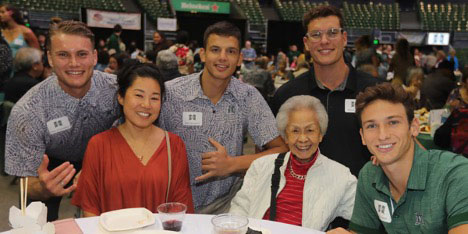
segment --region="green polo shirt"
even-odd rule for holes
[[[468,224],[468,158],[447,151],[433,150],[426,151],[415,145],[415,153],[406,191],[397,204],[392,197],[389,188],[389,182],[381,167],[372,165],[369,161],[360,171],[356,194],[355,203],[350,225],[350,229],[358,233],[446,233],[451,229],[462,224]]]

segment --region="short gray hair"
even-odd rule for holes
[[[178,59],[176,55],[172,51],[167,49],[168,50],[163,50],[159,51],[157,56],[156,63],[157,67],[162,70],[167,70],[174,69],[178,68]]]
[[[42,62],[42,51],[38,49],[30,47],[26,47],[19,49],[14,59],[13,64],[16,72],[23,71],[28,71],[32,68],[34,64],[41,62]]]
[[[308,95],[298,95],[300,96],[295,96],[288,99],[280,108],[276,118],[277,126],[281,136],[286,140],[286,135],[285,131],[289,120],[289,116],[291,112],[296,111],[302,109],[308,109],[312,110],[316,113],[321,133],[322,136],[325,135],[327,129],[328,123],[328,116],[324,106],[322,104],[319,99]]]

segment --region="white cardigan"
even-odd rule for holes
[[[351,174],[349,169],[343,165],[326,157],[325,155],[319,154],[313,166],[308,170],[304,186],[303,199],[303,203],[302,226],[317,230],[325,231],[328,227],[329,223],[339,216],[345,219],[349,220],[352,214],[355,196],[357,180],[355,176]],[[274,162],[278,154],[263,156],[253,162],[245,175],[242,187],[231,202],[231,207],[229,212],[235,214],[253,218],[262,219],[265,213],[270,206],[271,188],[271,179],[274,169]],[[285,186],[285,178],[284,174],[290,155],[289,151],[285,156],[283,165],[280,168],[281,176],[278,195]]]

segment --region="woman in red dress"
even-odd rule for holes
[[[96,135],[89,141],[83,163],[83,168],[72,203],[82,209],[85,217],[99,215],[104,212],[125,208],[144,207],[156,213],[158,205],[165,202],[179,202],[187,205],[188,212],[193,212],[193,207],[185,145],[179,136],[168,133],[153,124],[159,116],[164,89],[160,73],[154,65],[146,64],[137,64],[124,67],[118,74],[118,100],[122,107],[125,122],[117,127]],[[168,145],[170,145],[171,159],[171,171],[168,167]]]

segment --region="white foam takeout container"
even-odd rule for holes
[[[99,219],[100,225],[107,231],[122,231],[141,228],[147,226],[151,225],[155,223],[155,218],[152,212],[145,208],[130,208],[118,210],[102,213]]]

